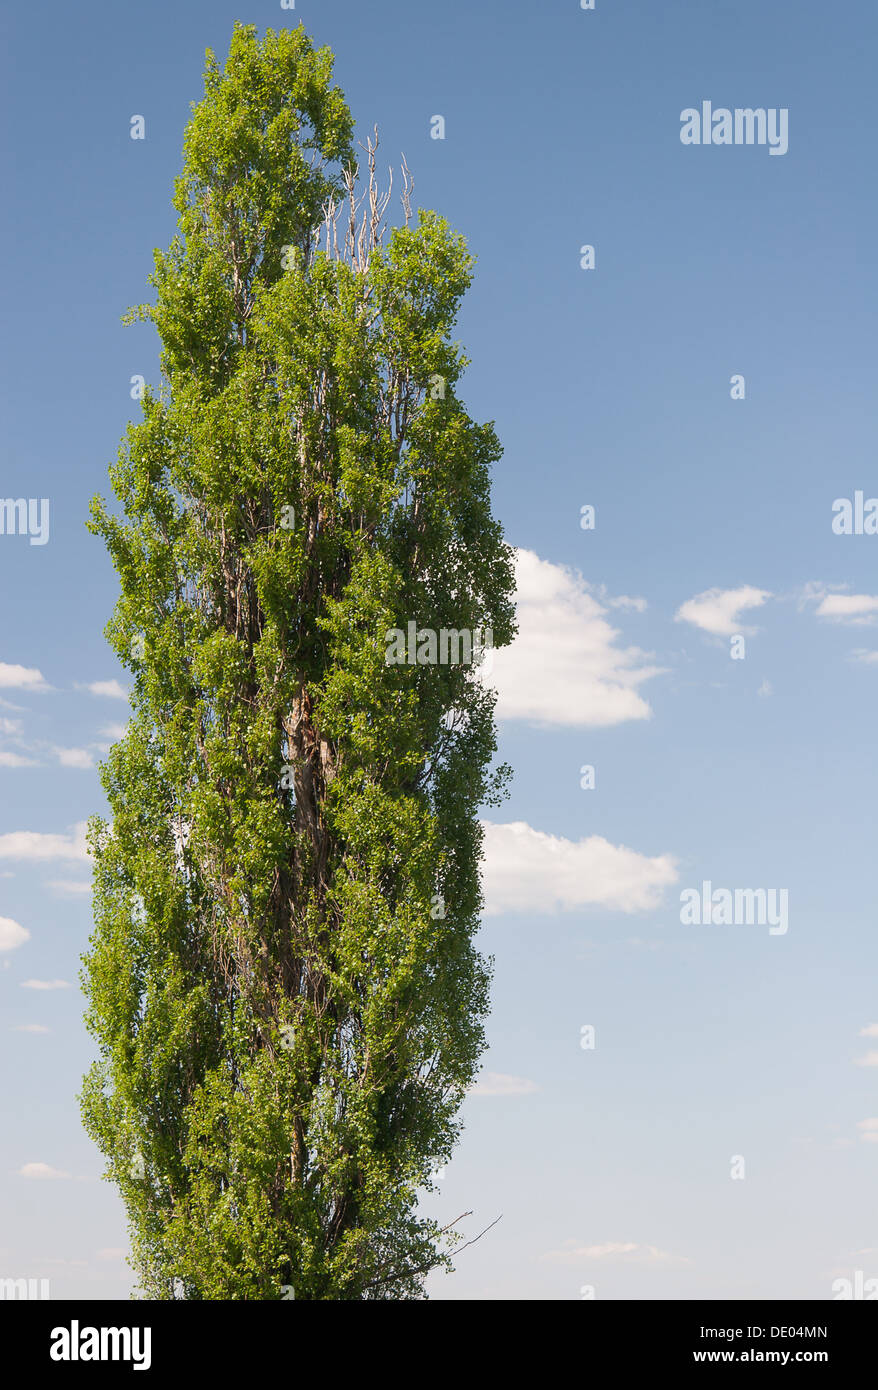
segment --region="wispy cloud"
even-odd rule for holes
[[[20,768],[18,767],[30,767],[39,765],[37,761],[27,756],[12,750],[0,750],[0,766]]]
[[[816,609],[816,616],[834,621],[857,625],[870,625],[874,623],[878,614],[878,596],[862,594],[828,593],[821,598]]]
[[[848,592],[849,586],[844,584],[828,584],[818,581],[812,581],[804,585],[799,596],[799,607],[801,611],[813,604],[815,616],[827,622],[849,626],[872,627],[878,622],[878,596],[860,593],[856,594]],[[850,660],[871,664],[878,660],[878,652],[861,648],[850,653]]]
[[[878,1051],[870,1051],[862,1057],[855,1059],[855,1064],[859,1066],[868,1067],[878,1067]]]
[[[535,1093],[540,1089],[536,1083],[530,1080],[512,1075],[493,1072],[484,1072],[469,1090],[469,1094],[481,1096],[518,1096]]]
[[[51,991],[70,988],[70,983],[64,980],[58,979],[45,981],[36,979],[30,979],[20,982],[20,987],[40,991]]]
[[[114,742],[118,741],[124,737],[127,731],[127,726],[123,724],[114,722],[103,726],[99,729],[99,733],[104,737]]]
[[[62,879],[58,880],[50,880],[48,885],[58,897],[72,898],[88,896],[93,890],[92,882],[85,882],[77,880]]]

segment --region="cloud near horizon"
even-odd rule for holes
[[[506,1074],[487,1071],[481,1074],[478,1079],[469,1089],[468,1094],[484,1096],[517,1096],[535,1093],[540,1089],[536,1083],[528,1079]]]
[[[54,1168],[50,1165],[40,1162],[31,1162],[23,1165],[18,1171],[18,1176],[30,1179],[45,1180],[53,1180],[68,1179],[72,1176],[68,1172]]]

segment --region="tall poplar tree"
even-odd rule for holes
[[[507,768],[494,769],[493,696],[474,664],[436,657],[432,633],[491,630],[495,647],[513,637],[511,553],[490,510],[490,468],[501,452],[493,428],[470,420],[456,392],[466,361],[449,336],[473,266],[462,239],[435,213],[412,214],[407,170],[399,224],[385,233],[373,151],[358,170],[348,107],[332,80],[332,54],[313,48],[303,29],[266,34],[237,25],[224,70],[208,52],[204,97],[192,110],[174,202],[180,228],[167,253],[155,252],[155,302],[134,312],[154,324],[162,342],[160,389],[147,391],[110,475],[120,508],[94,501],[91,526],[107,543],[122,590],[107,636],[132,675],[132,719],[101,770],[111,814],[92,821],[96,922],[83,974],[98,1059],[83,1084],[83,1115],[127,1207],[140,1286],[147,1298],[360,1300],[422,1298],[425,1272],[448,1259],[447,1235],[419,1212],[418,1197],[459,1136],[458,1109],[483,1051],[489,969],[473,945],[481,907],[479,806],[501,797]],[[389,631],[416,625],[416,659],[389,660]]]

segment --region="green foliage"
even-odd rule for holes
[[[362,234],[336,236],[343,190],[356,190],[351,117],[331,78],[331,54],[313,49],[302,29],[265,36],[238,25],[224,72],[209,53],[204,94],[186,131],[184,171],[176,186],[179,236],[155,261],[156,304],[140,308],[162,337],[162,390],[146,395],[110,475],[122,514],[95,500],[91,524],[111,552],[122,590],[107,636],[133,676],[133,720],[101,770],[112,818],[92,821],[96,926],[83,972],[99,1059],[84,1082],[83,1116],[126,1203],[142,1290],[150,1298],[275,1299],[291,1284],[297,1299],[420,1298],[425,1271],[448,1259],[446,1236],[418,1213],[417,1195],[456,1143],[460,1101],[479,1067],[489,971],[472,944],[481,909],[479,804],[500,794],[507,769],[490,774],[495,745],[492,697],[466,665],[386,665],[388,628],[491,628],[498,647],[513,637],[511,554],[490,511],[489,470],[501,453],[492,427],[469,419],[454,389],[466,363],[448,336],[473,269],[463,241],[431,212],[379,236],[366,201]]]

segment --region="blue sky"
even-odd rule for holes
[[[121,326],[124,308],[147,297],[152,250],[174,234],[170,197],[190,101],[199,98],[205,47],[224,55],[234,19],[271,27],[300,22],[337,53],[336,74],[364,134],[377,122],[385,165],[407,156],[419,205],[439,209],[466,237],[479,265],[458,329],[472,362],[463,392],[474,417],[495,420],[506,454],[496,470],[495,508],[520,556],[521,641],[495,658],[503,756],[516,768],[511,800],[490,819],[483,946],[497,961],[486,1075],[466,1104],[466,1134],[429,1207],[448,1220],[471,1208],[466,1234],[503,1220],[429,1288],[435,1298],[654,1298],[829,1297],[837,1275],[878,1275],[874,1190],[878,1148],[874,742],[878,665],[878,536],[833,534],[832,501],[875,494],[876,238],[874,69],[878,15],[869,2],[597,0],[594,12],[576,2],[298,0],[295,8],[221,0],[127,6],[91,0],[76,7],[7,7],[3,25],[3,496],[50,500],[49,543],[0,535],[3,624],[0,652],[0,989],[3,1033],[0,1142],[0,1276],[50,1277],[53,1297],[127,1297],[124,1214],[79,1123],[76,1093],[91,1055],[76,978],[90,929],[89,872],[76,827],[104,804],[94,764],[126,718],[125,679],[101,636],[117,590],[108,557],[83,524],[135,405],[129,378],[157,376],[157,341],[148,325]],[[680,143],[681,112],[702,102],[789,110],[789,151]],[[706,881],[731,889],[787,889],[788,931],[773,936],[765,925],[682,925],[679,894]],[[146,140],[129,139],[131,115],[146,117]],[[582,245],[595,246],[595,269],[580,269]],[[596,507],[595,529],[579,526],[582,506]],[[741,374],[747,398],[731,400],[731,377]],[[595,1027],[595,1049],[580,1047],[582,1025]],[[580,788],[582,766],[595,767],[595,789]],[[434,115],[445,116],[445,140],[430,137]]]

